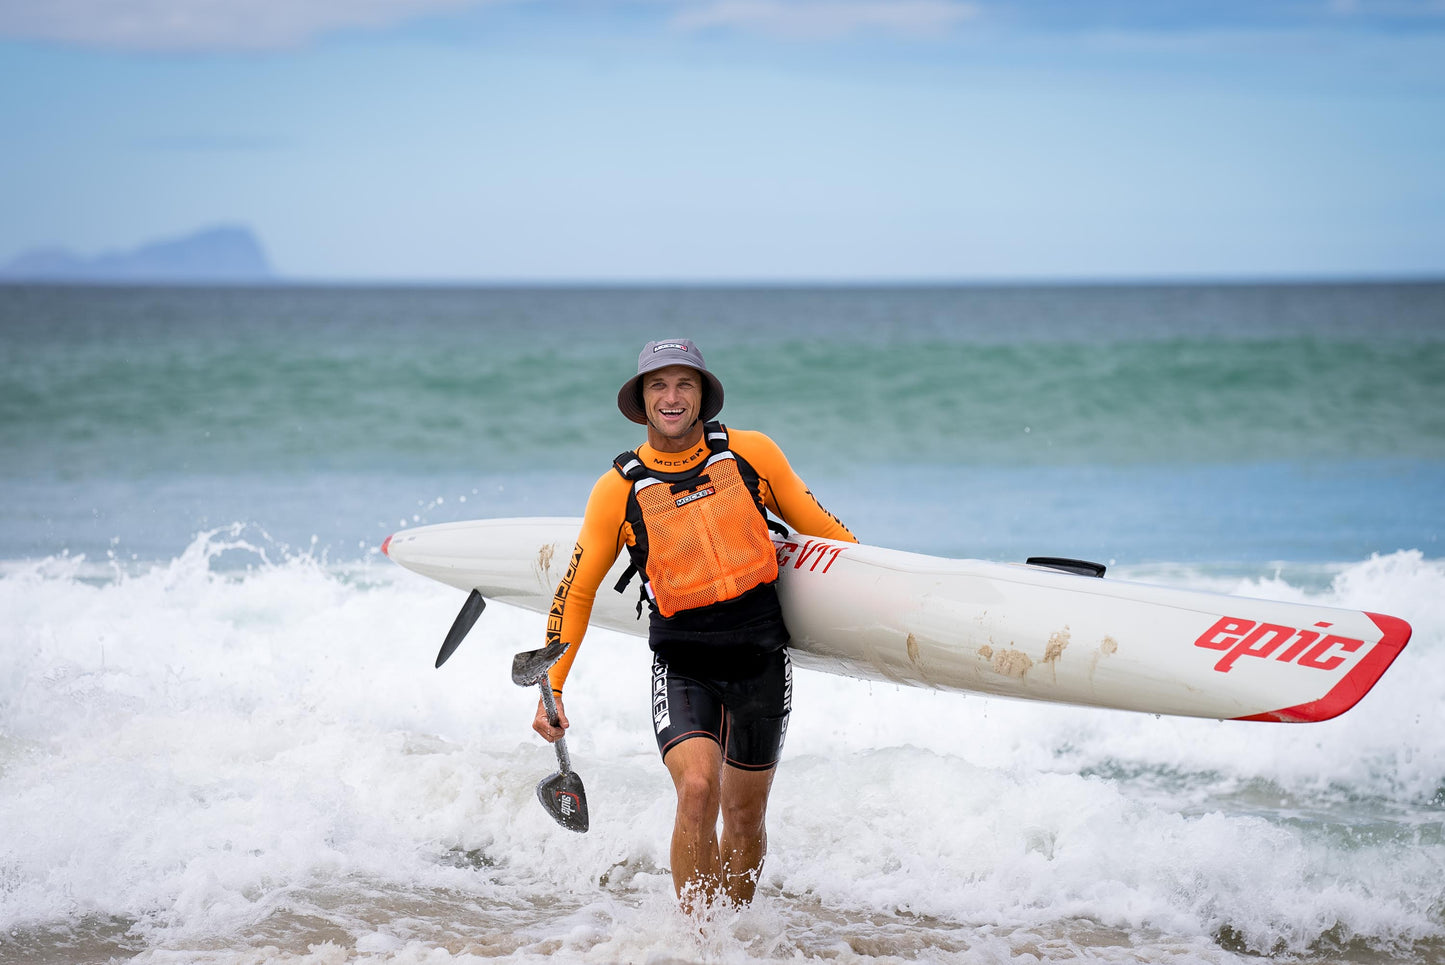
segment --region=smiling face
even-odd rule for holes
[[[655,449],[668,452],[681,452],[697,444],[703,431],[699,417],[702,405],[703,379],[698,371],[688,366],[673,365],[645,374],[641,383],[643,408],[648,420],[648,441]]]

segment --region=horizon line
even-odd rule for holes
[[[1355,285],[1402,284],[1445,284],[1445,269],[1433,272],[1272,273],[1260,274],[1089,275],[966,277],[751,278],[747,277],[701,278],[463,278],[447,279],[273,276],[261,278],[57,278],[0,276],[0,288],[191,288],[524,289],[841,289],[924,288],[1137,287]]]

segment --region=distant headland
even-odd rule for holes
[[[0,266],[0,281],[29,281],[63,283],[257,283],[277,280],[256,235],[245,226],[225,225],[202,229],[186,236],[151,242],[126,251],[111,251],[87,258],[62,248],[33,249]]]

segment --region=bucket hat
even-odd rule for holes
[[[724,392],[721,382],[707,369],[701,353],[690,339],[667,339],[647,342],[639,355],[637,374],[622,385],[617,398],[619,410],[632,422],[645,425],[647,420],[641,397],[640,382],[644,374],[672,365],[686,365],[696,370],[703,376],[704,384],[700,419],[705,422],[714,418],[723,406]]]

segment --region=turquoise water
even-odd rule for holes
[[[592,478],[638,435],[612,405],[644,339],[673,333],[695,336],[729,389],[723,420],[770,432],[821,496],[871,541],[952,555],[1007,556],[1047,550],[1133,561],[1347,560],[1405,548],[1437,554],[1445,504],[1445,284],[817,289],[0,289],[0,449],[0,524],[6,556],[114,550],[143,559],[170,558],[201,528],[238,521],[260,524],[289,545],[316,540],[334,555],[369,550],[403,519],[578,512]]]
[[[1445,958],[1445,576],[1445,284],[819,289],[0,289],[0,962],[413,963],[551,962],[1166,963],[1437,963]],[[542,644],[542,617],[494,604],[441,671],[431,663],[463,595],[393,566],[375,548],[401,526],[481,516],[578,514],[593,480],[638,435],[612,402],[647,337],[693,335],[729,389],[724,419],[772,433],[821,498],[869,543],[959,556],[1073,555],[1102,561],[1123,578],[1393,614],[1414,626],[1411,643],[1360,705],[1330,722],[1296,726],[1167,718],[898,688],[803,671],[768,817],[771,849],[755,906],[699,925],[676,914],[667,866],[673,791],[651,745],[648,653],[638,640],[594,630],[569,681],[570,753],[587,786],[593,829],[581,837],[552,826],[532,794],[556,760],[529,730],[536,694],[509,684],[510,655]]]

